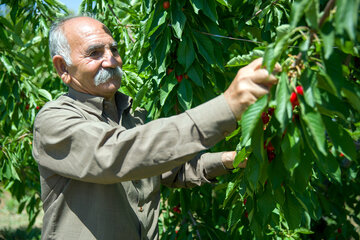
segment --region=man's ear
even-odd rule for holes
[[[55,55],[52,60],[55,68],[58,74],[62,80],[66,85],[69,85],[71,81],[71,77],[69,73],[68,72],[68,67],[63,57],[59,55]]]

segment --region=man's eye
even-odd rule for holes
[[[118,48],[116,47],[112,47],[114,48],[111,48],[112,53],[114,54],[118,54]]]
[[[100,52],[98,51],[93,51],[88,55],[91,57],[95,57],[99,56]]]

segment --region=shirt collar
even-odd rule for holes
[[[103,97],[91,95],[86,93],[79,92],[69,87],[68,96],[75,100],[80,102],[82,103],[93,110],[95,110],[98,115],[102,115],[104,103],[105,99]],[[132,103],[132,98],[120,92],[116,92],[115,95],[115,99],[119,114],[122,111],[129,111],[131,107]]]

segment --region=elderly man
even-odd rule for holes
[[[145,113],[141,111],[131,112],[131,99],[118,91],[121,82],[122,70],[122,61],[117,49],[117,45],[106,26],[93,18],[85,17],[74,17],[62,20],[54,24],[50,32],[50,47],[53,63],[62,80],[69,88],[69,92],[44,106],[37,116],[34,125],[34,135],[33,154],[39,165],[44,213],[42,239],[157,239],[160,195],[160,183],[173,187],[186,187],[197,186],[211,181],[217,176],[227,173],[234,159],[235,152],[213,153],[201,153],[222,139],[236,128],[238,120],[247,107],[268,92],[270,86],[278,80],[261,67],[262,60],[258,59],[240,70],[232,83],[225,93],[210,101],[176,116],[157,120],[144,124]]]

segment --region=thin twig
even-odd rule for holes
[[[127,25],[124,25],[117,16],[114,11],[110,4],[107,1],[107,4],[110,10],[113,15],[117,20],[119,24],[120,25],[126,28],[127,32],[129,36],[129,37],[133,43],[135,43],[135,39],[133,37],[131,32],[129,28],[131,26]]]
[[[329,15],[330,15],[330,12],[334,6],[336,2],[336,0],[330,0],[327,4],[324,10],[324,12],[318,23],[318,28],[320,29]],[[294,65],[298,65],[302,57],[302,52],[299,52],[299,53],[296,58],[297,58],[294,64]],[[311,31],[310,40],[309,46],[311,44],[315,36],[315,32],[313,31]]]
[[[330,14],[331,9],[333,8],[336,2],[336,0],[330,0],[327,4],[324,10],[324,12],[318,24],[319,28],[321,28],[323,24]]]
[[[197,237],[198,235],[199,240],[201,240],[201,237],[199,232],[197,228],[197,224],[190,210],[188,210],[188,213],[195,229],[196,229]]]
[[[13,139],[9,141],[8,142],[3,144],[3,145],[7,145],[13,143],[14,141],[18,141],[24,139],[26,136],[31,135],[31,132],[27,132],[29,133],[25,133],[17,138],[18,139]],[[4,147],[0,145],[0,149],[1,149]]]
[[[220,38],[224,38],[233,40],[242,41],[254,43],[258,44],[262,44],[263,42],[256,41],[240,38],[231,37],[220,35],[218,35],[210,33],[199,31],[198,32],[202,34],[211,36]]]
[[[251,18],[246,21],[246,22],[251,20],[258,16],[262,11],[263,13],[263,11],[266,7],[263,9],[261,9],[256,12]],[[269,5],[274,5],[280,0],[276,0],[274,1]]]

